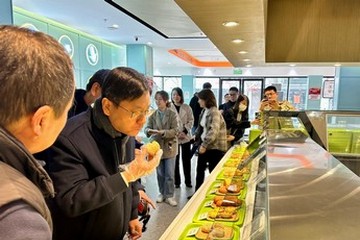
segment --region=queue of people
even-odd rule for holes
[[[192,189],[191,172],[191,142],[198,151],[195,190],[199,189],[204,180],[206,169],[213,170],[228,149],[228,135],[233,136],[232,145],[243,137],[245,128],[250,127],[248,112],[249,99],[235,87],[229,89],[229,101],[218,109],[210,83],[205,83],[202,90],[194,96],[189,105],[184,102],[184,95],[181,88],[172,89],[170,98],[166,91],[159,91],[154,94],[157,109],[149,116],[151,88],[146,77],[132,68],[118,67],[111,70],[105,69],[96,72],[89,81],[86,91],[82,91],[71,110],[75,91],[75,85],[72,62],[60,44],[49,35],[13,26],[0,26],[0,60],[4,66],[0,69],[0,94],[6,98],[6,104],[1,104],[0,129],[0,239],[20,239],[22,235],[33,239],[122,239],[128,232],[133,240],[142,237],[142,228],[138,218],[139,195],[153,206],[152,201],[146,194],[139,180],[156,170],[159,192],[157,203],[165,202],[172,206],[178,206],[174,196],[174,188],[179,188],[181,184],[180,162],[182,163],[184,184]],[[265,89],[266,100],[262,101],[260,110],[293,110],[291,103],[278,101],[276,88],[272,86]],[[135,149],[135,138],[146,124],[145,135],[160,144],[161,148],[149,162],[146,148]],[[34,154],[44,151],[45,168],[34,158]],[[33,48],[20,47],[27,45]],[[68,113],[71,118],[67,121]]]
[[[69,109],[72,105],[75,85],[72,62],[62,46],[54,39],[46,34],[12,26],[0,26],[0,58],[3,65],[0,70],[1,92],[7,103],[1,105],[0,160],[0,239],[122,239],[128,231],[134,240],[142,236],[142,229],[137,216],[137,205],[138,201],[137,180],[150,173],[159,165],[163,150],[158,151],[151,161],[147,161],[146,149],[135,150],[132,138],[137,135],[145,123],[150,103],[150,90],[143,75],[130,68],[116,68],[110,71],[103,84],[101,97],[95,101],[94,107],[66,121]],[[47,160],[46,171],[32,155],[44,150],[50,146],[51,158]]]

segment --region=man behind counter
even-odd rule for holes
[[[294,111],[295,109],[290,102],[286,101],[287,100],[282,101],[278,101],[278,95],[277,90],[275,86],[269,86],[265,88],[264,93],[265,97],[261,102],[261,104],[259,110],[262,111],[276,110],[285,111]]]

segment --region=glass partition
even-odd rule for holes
[[[332,153],[339,153],[360,154],[360,116],[353,115],[349,115],[345,116],[343,115],[329,114],[327,116],[327,149]]]

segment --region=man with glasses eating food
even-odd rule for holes
[[[145,123],[150,104],[150,90],[146,78],[141,74],[130,68],[119,67],[110,71],[102,86],[102,96],[95,103],[93,108],[89,108],[85,113],[71,118],[55,143],[50,149],[53,161],[48,164],[48,171],[54,182],[55,191],[57,195],[53,201],[49,203],[52,212],[54,223],[54,239],[80,240],[85,239],[99,239],[106,240],[123,238],[127,231],[133,240],[141,238],[142,228],[138,218],[138,206],[139,198],[136,180],[152,172],[158,165],[162,155],[162,150],[158,151],[152,159],[148,161],[146,149],[135,149],[135,142],[133,138],[139,133]]]
[[[278,95],[277,90],[275,86],[269,86],[265,88],[264,93],[264,98],[261,102],[259,111],[279,110],[282,111],[294,111],[295,109],[290,102],[286,101],[278,101]]]

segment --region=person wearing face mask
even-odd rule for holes
[[[239,96],[235,103],[232,107],[228,109],[223,112],[223,116],[227,127],[228,134],[234,136],[234,140],[230,141],[232,145],[240,139],[242,138],[245,131],[245,129],[250,127],[249,116],[248,108],[249,102],[249,98],[245,95],[239,95]]]

